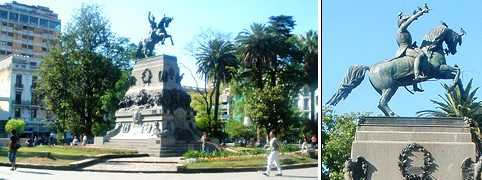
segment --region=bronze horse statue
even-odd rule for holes
[[[454,84],[449,89],[450,92],[457,86],[462,89],[462,85],[459,80],[460,70],[456,65],[454,67],[447,65],[444,53],[448,55],[449,53],[453,55],[457,52],[457,44],[461,45],[464,32],[460,35],[449,28],[444,26],[432,28],[424,37],[420,48],[426,55],[426,60],[422,61],[420,67],[426,78],[420,81],[414,81],[414,58],[407,56],[386,60],[370,66],[355,65],[350,67],[346,73],[340,87],[330,100],[326,104],[335,106],[341,100],[346,98],[350,92],[360,84],[364,78],[366,70],[369,70],[369,80],[373,87],[381,96],[378,107],[386,116],[397,116],[388,106],[387,104],[400,86],[407,86],[431,79],[452,79]],[[443,41],[447,45],[448,49],[443,49]]]
[[[152,56],[154,48],[157,43],[161,42],[161,45],[164,45],[164,42],[166,38],[170,38],[171,40],[171,44],[174,45],[171,35],[167,34],[166,29],[169,25],[169,23],[174,19],[171,17],[163,17],[156,28],[139,42],[138,47],[136,54],[137,57],[147,57]]]

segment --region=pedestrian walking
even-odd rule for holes
[[[16,160],[17,150],[20,148],[19,139],[16,135],[16,131],[17,130],[13,129],[11,131],[12,136],[10,138],[8,149],[8,158],[11,163],[11,169],[9,170],[13,171],[16,170]]]
[[[280,151],[282,155],[283,154],[282,147],[281,149],[281,144],[276,137],[276,133],[272,131],[271,133],[270,131],[270,137],[272,138],[270,142],[270,153],[267,160],[267,169],[265,173],[262,174],[268,176],[270,175],[271,167],[273,164],[274,162],[277,168],[278,172],[279,173],[275,176],[282,176],[282,172],[278,156],[278,151]]]
[[[86,146],[87,141],[87,137],[86,133],[83,133],[83,135],[82,146]]]
[[[210,142],[209,138],[207,138],[207,134],[205,131],[204,133],[200,140],[198,140],[198,142],[202,142],[202,150],[205,152],[209,152],[209,149],[208,145]]]
[[[38,145],[38,141],[37,136],[34,136],[34,140],[33,145],[36,146]]]
[[[312,148],[315,149],[317,148],[317,140],[316,135],[313,135],[312,138]]]
[[[308,140],[306,136],[307,135],[303,133],[303,139],[304,141],[301,147],[301,152],[302,154],[304,149],[308,150],[308,147],[307,143],[308,145]]]

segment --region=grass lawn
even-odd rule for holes
[[[233,167],[261,167],[266,166],[267,162],[267,158],[265,157],[260,157],[254,158],[255,157],[247,159],[225,160],[211,160],[199,161],[195,163],[189,163],[185,164],[186,169],[187,168],[210,168]],[[303,155],[304,156],[280,156],[280,161],[281,165],[293,164],[310,163],[314,163],[319,161],[317,159],[313,159]],[[293,160],[290,162],[285,161],[286,157]]]
[[[91,157],[91,156],[103,154],[129,154],[138,153],[135,151],[124,150],[101,148],[93,148],[83,147],[75,146],[77,147],[67,146],[38,146],[36,147],[23,147],[18,150],[16,159],[18,163],[40,164],[47,165],[68,165],[70,163],[86,159]],[[9,162],[7,156],[8,154],[6,146],[5,148],[0,148],[0,162]],[[37,152],[50,152],[51,156],[48,158],[37,158]]]

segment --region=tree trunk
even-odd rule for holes
[[[215,80],[216,84],[215,85],[215,97],[214,112],[214,116],[213,120],[216,122],[218,120],[219,100],[219,96],[220,96],[219,92],[220,80]]]
[[[270,72],[271,78],[271,85],[272,87],[276,86],[277,82],[276,84],[276,79],[277,65],[277,61],[276,56],[270,58],[272,58],[272,71]]]
[[[260,91],[263,87],[262,78],[262,64],[261,59],[257,59],[256,66],[257,72],[256,70],[257,75],[256,73],[257,81],[257,87]],[[261,133],[260,128],[261,127],[257,126],[257,135],[258,143],[261,144]]]

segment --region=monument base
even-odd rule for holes
[[[359,177],[364,176],[368,179],[463,179],[464,175],[462,165],[468,158],[475,161],[476,151],[475,143],[473,143],[469,125],[466,119],[462,118],[423,118],[389,117],[363,117],[359,119],[354,142],[352,143],[351,159],[359,159],[356,163],[350,160],[345,163],[345,179],[357,179],[354,177]],[[357,163],[362,165],[355,169]]]

